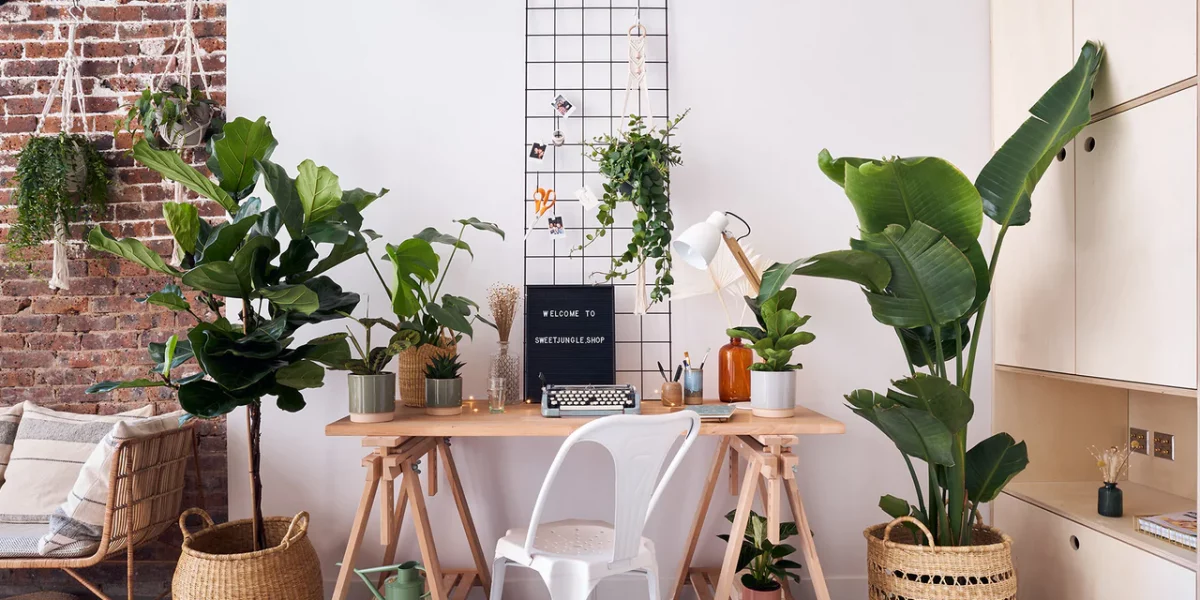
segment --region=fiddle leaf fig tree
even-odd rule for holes
[[[130,382],[102,382],[89,389],[92,394],[127,387],[169,387],[175,390],[182,408],[198,418],[216,418],[244,406],[248,411],[255,538],[257,547],[263,547],[259,440],[263,398],[273,397],[278,407],[291,413],[305,408],[302,390],[322,386],[325,366],[343,365],[350,357],[345,333],[337,333],[302,342],[296,341],[300,327],[343,317],[355,309],[360,296],[345,290],[323,273],[367,250],[361,211],[385,192],[343,191],[336,175],[308,160],[300,164],[296,180],[269,159],[277,143],[264,116],[255,122],[241,117],[225,125],[223,134],[213,139],[208,167],[217,176],[215,182],[170,151],[155,149],[143,139],[132,149],[136,161],[227,209],[227,216],[215,224],[199,217],[193,204],[165,202],[163,217],[184,255],[179,268],[173,267],[135,238],[116,239],[102,228],[92,229],[87,239],[92,248],[127,259],[170,277],[172,282],[143,301],[190,314],[197,322],[184,337],[164,344],[150,344],[151,377]],[[275,203],[264,210],[252,193],[261,178]],[[200,370],[195,376],[173,379],[169,373],[193,359]],[[239,314],[205,319],[204,314],[220,315],[227,297],[239,300]],[[278,237],[285,228],[289,236],[285,247]],[[192,301],[183,291],[199,292]],[[209,310],[195,310],[193,301]]]
[[[916,492],[917,504],[889,495],[880,499],[880,507],[892,517],[915,516],[932,531],[936,545],[970,545],[980,505],[994,500],[1008,482],[1028,465],[1027,447],[1006,433],[997,433],[967,450],[967,428],[975,410],[970,394],[981,325],[992,280],[1008,228],[1031,222],[1033,191],[1056,154],[1088,123],[1090,94],[1104,54],[1101,45],[1087,41],[1073,68],[1049,88],[1030,110],[1032,114],[984,166],[974,183],[948,161],[932,157],[875,159],[833,157],[824,149],[817,158],[820,169],[836,184],[841,186],[858,216],[861,237],[850,241],[850,247],[771,267],[764,275],[759,303],[775,296],[792,274],[846,280],[860,285],[875,320],[894,329],[909,366],[909,375],[883,394],[861,388],[845,396],[850,409],[883,431],[903,454]],[[985,214],[999,227],[989,261],[978,240]],[[912,459],[926,463],[928,503]]]

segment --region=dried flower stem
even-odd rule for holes
[[[517,287],[509,284],[496,283],[489,288],[488,303],[501,342],[508,342],[515,317],[516,310],[520,302],[520,292]]]
[[[1095,458],[1097,466],[1102,474],[1104,483],[1116,483],[1127,471],[1130,452],[1128,445],[1119,448],[1114,446],[1100,452],[1093,445],[1088,449]]]

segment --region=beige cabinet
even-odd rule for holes
[[[1018,597],[1024,600],[1082,600],[1187,599],[1196,598],[1196,573],[1188,569],[1009,495],[1003,493],[994,504],[995,525],[1013,538],[1015,567],[1018,575]]]
[[[1070,143],[1052,164],[1034,191],[1031,223],[1008,229],[1001,259],[997,265],[992,302],[996,322],[1005,326],[995,328],[995,361],[1000,364],[1071,373],[1075,367],[1075,317],[1074,274],[1074,177],[1075,147]],[[1076,54],[1071,36],[1072,0],[1005,0],[992,3],[993,146],[997,148],[1027,119],[1034,103],[1073,63]]]
[[[1105,63],[1098,77],[1091,109],[1095,113],[1189,78],[1196,74],[1197,61],[1196,57],[1197,5],[1195,0],[1164,0],[1142,1],[1120,0],[1074,0],[1074,46],[1077,50],[1088,40],[1101,41],[1106,47]]]
[[[1196,388],[1196,267],[1197,185],[1196,91],[1193,87],[1089,125],[1076,139],[1076,189],[1076,338],[1077,374],[1187,388]]]

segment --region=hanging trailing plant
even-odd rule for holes
[[[117,121],[114,135],[124,129],[133,135],[140,127],[145,137],[155,149],[179,148],[200,145],[221,131],[224,121],[220,105],[210,99],[199,89],[190,90],[181,84],[172,84],[162,91],[155,91],[150,88],[143,89],[137,99],[123,107],[127,115]]]
[[[624,251],[613,259],[610,271],[605,274],[605,281],[624,279],[651,261],[657,274],[650,295],[652,302],[667,300],[672,285],[670,244],[674,226],[669,200],[670,167],[682,164],[679,146],[670,144],[670,138],[679,123],[689,112],[685,112],[667,122],[664,128],[654,131],[645,124],[642,116],[631,116],[627,128],[616,136],[606,134],[596,138],[590,145],[590,158],[599,164],[600,173],[607,177],[597,216],[600,227],[586,236],[584,243],[574,250],[582,250],[607,234],[607,229],[615,224],[614,216],[619,202],[630,202],[636,211],[632,224],[632,238]]]
[[[61,133],[56,135],[32,137],[19,154],[14,180],[16,184],[14,195],[18,213],[17,220],[10,233],[9,242],[14,249],[26,249],[55,238],[55,222],[61,217],[65,223],[77,222],[91,216],[102,215],[106,208],[107,190],[109,184],[108,167],[90,141],[84,135]]]

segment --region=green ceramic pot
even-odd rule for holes
[[[396,375],[392,373],[383,373],[372,375],[366,375],[348,374],[349,411],[352,422],[362,422],[369,423],[390,421],[394,419],[395,409]]]
[[[433,379],[427,378],[425,382],[426,389],[425,406],[427,414],[439,416],[460,415],[462,408],[462,378],[446,379]]]

